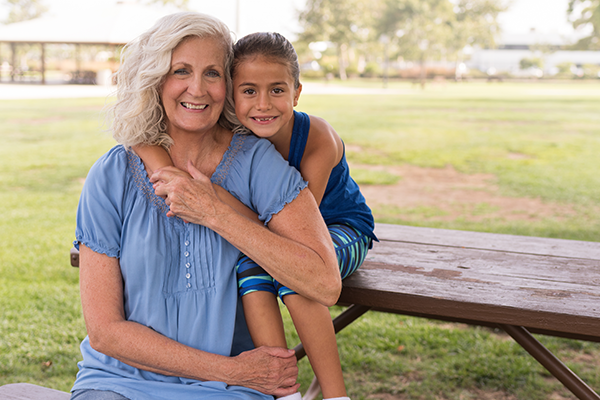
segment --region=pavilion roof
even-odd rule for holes
[[[121,1],[108,6],[102,1],[96,1],[94,5],[83,9],[76,9],[73,13],[54,16],[45,16],[31,20],[0,26],[0,42],[27,43],[95,44],[122,45],[132,40],[148,29],[161,17],[178,10],[165,7],[160,8],[140,4],[134,1]]]

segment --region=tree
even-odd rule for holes
[[[18,22],[34,19],[39,17],[45,13],[48,9],[40,0],[4,0],[4,4],[10,8],[8,18],[4,22],[8,24]]]
[[[461,60],[462,50],[468,45],[475,46],[494,47],[494,37],[499,31],[497,16],[505,8],[500,0],[457,0],[452,2],[448,0],[383,0],[375,28],[378,33],[394,40],[403,57],[421,61],[421,85],[425,83],[425,65],[428,60],[439,59],[456,59],[457,65]]]
[[[303,32],[299,36],[299,40],[310,43],[311,42],[323,41],[332,43],[336,48],[338,58],[340,79],[346,79],[346,74],[345,69],[348,65],[348,50],[352,43],[361,40],[360,32],[364,27],[367,5],[364,0],[308,0],[306,4],[306,9],[300,15],[300,22],[303,28]]]
[[[495,39],[500,30],[497,18],[499,13],[506,10],[507,6],[502,0],[458,0],[454,8],[456,18],[451,29],[453,34],[450,43],[451,47],[450,52],[454,53],[456,58],[456,68],[463,60],[463,51],[467,46],[476,47],[491,48],[495,47]]]
[[[420,64],[420,76],[421,86],[425,85],[426,72],[425,65],[427,60],[443,57],[450,46],[452,34],[452,25],[455,20],[452,3],[447,0],[384,0],[380,18],[376,24],[376,30],[382,34],[384,34],[396,43],[400,54],[406,58],[418,60]]]
[[[574,46],[576,49],[595,50],[600,50],[600,0],[569,0],[568,14],[572,19],[572,24],[575,29],[580,29],[591,28],[592,30],[591,34],[579,40]]]

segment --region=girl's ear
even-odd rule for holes
[[[298,103],[298,100],[302,90],[302,84],[299,84],[299,87],[296,89],[294,99],[294,104],[293,102],[294,107],[296,107]]]

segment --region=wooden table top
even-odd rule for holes
[[[446,320],[486,325],[505,324],[523,326],[534,332],[594,341],[600,341],[600,243],[415,227],[396,225],[376,224],[376,234],[380,240],[369,253],[363,266],[353,275],[345,280],[340,302],[367,305],[379,310]]]

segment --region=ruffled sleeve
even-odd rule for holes
[[[213,182],[222,186],[259,215],[259,219],[266,224],[287,204],[294,200],[307,185],[298,171],[287,163],[268,140],[258,138],[252,135],[235,135],[230,148],[224,157],[224,161],[213,176]]]
[[[121,146],[116,146],[96,161],[90,170],[87,177],[81,194],[77,212],[76,233],[76,239],[74,243],[77,249],[80,242],[95,252],[105,254],[111,257],[120,258],[121,246],[121,234],[123,223],[124,194],[127,183],[126,173],[128,164],[126,150]]]

